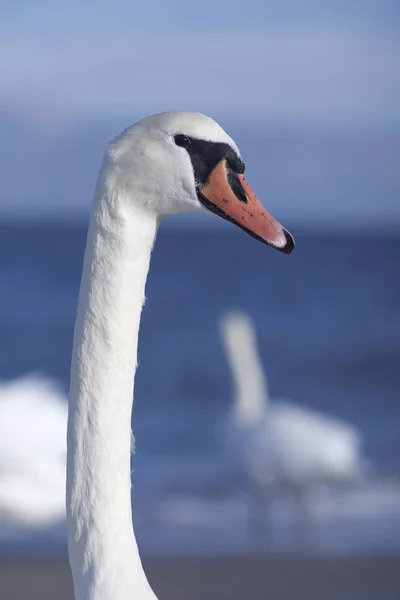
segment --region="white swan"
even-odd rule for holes
[[[156,115],[145,119],[122,133],[107,149],[97,185],[89,228],[78,307],[72,360],[67,442],[67,510],[69,554],[76,600],[142,600],[155,598],[142,567],[132,525],[130,463],[132,395],[137,354],[138,331],[150,256],[160,219],[167,214],[206,208],[235,223],[259,239],[287,253],[293,249],[293,238],[263,208],[242,175],[244,168],[237,146],[218,124],[206,116],[195,113],[176,112]]]
[[[266,376],[257,349],[256,334],[251,320],[244,312],[236,311],[225,314],[221,322],[221,334],[235,385],[234,402],[224,430],[225,440],[253,484],[253,492],[278,488],[296,495],[304,500],[304,494],[323,485],[350,482],[359,478],[364,468],[361,452],[362,439],[357,429],[346,423],[327,415],[284,401],[270,401]],[[263,501],[263,493],[253,500]]]
[[[23,377],[0,384],[0,521],[19,526],[36,528],[50,525],[65,520],[65,482],[67,402],[65,397],[52,380],[34,374],[30,374]]]

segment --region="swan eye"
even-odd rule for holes
[[[174,140],[177,146],[183,147],[186,148],[191,144],[191,139],[187,136],[183,134],[178,134],[174,136]]]

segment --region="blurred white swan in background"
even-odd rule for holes
[[[67,399],[52,380],[36,374],[30,374],[17,379],[0,383],[0,522],[26,527],[45,527],[65,519],[65,475],[66,451]]]
[[[298,506],[306,507],[305,501],[308,495],[324,486],[345,483],[357,480],[363,472],[363,460],[361,456],[362,437],[356,428],[335,418],[286,401],[270,401],[266,376],[257,349],[256,334],[250,318],[243,311],[228,312],[221,321],[221,334],[235,385],[234,402],[223,431],[224,440],[247,476],[250,485],[253,508],[260,512],[267,501],[266,491],[280,491],[291,494],[301,502]]]

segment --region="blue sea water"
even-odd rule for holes
[[[292,256],[284,256],[230,227],[212,230],[173,229],[163,224],[154,250],[141,329],[134,411],[134,429],[137,447],[133,478],[140,507],[150,506],[152,496],[178,499],[177,503],[164,504],[164,509],[186,531],[176,538],[183,546],[190,527],[184,526],[202,510],[198,548],[210,546],[204,523],[208,521],[212,537],[213,519],[224,498],[222,514],[241,514],[235,503],[240,495],[241,479],[223,455],[214,430],[229,408],[233,392],[231,379],[218,332],[218,322],[224,311],[235,307],[247,310],[256,323],[260,351],[267,372],[272,396],[285,398],[345,420],[359,428],[365,440],[365,453],[377,477],[396,482],[400,474],[400,279],[398,269],[400,236],[380,234],[293,231],[297,244]],[[29,371],[39,371],[61,382],[67,391],[74,320],[87,225],[51,223],[40,225],[0,225],[0,380],[19,377]],[[400,535],[391,524],[374,523],[368,531],[360,524],[361,548],[376,543],[375,530],[387,529],[380,547],[400,546]],[[143,508],[140,529],[144,548],[164,550],[159,528],[150,528]],[[229,518],[220,519],[221,539],[229,540]],[[359,511],[360,497],[347,499]],[[334,527],[325,533],[331,541],[335,539]],[[209,499],[199,510],[198,498]]]

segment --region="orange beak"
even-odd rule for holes
[[[287,254],[291,253],[294,247],[294,240],[291,234],[275,219],[269,214],[259,201],[243,175],[236,173],[229,167],[225,159],[218,163],[203,186],[198,189],[199,199],[206,208],[227,220],[232,222],[257,239]]]

